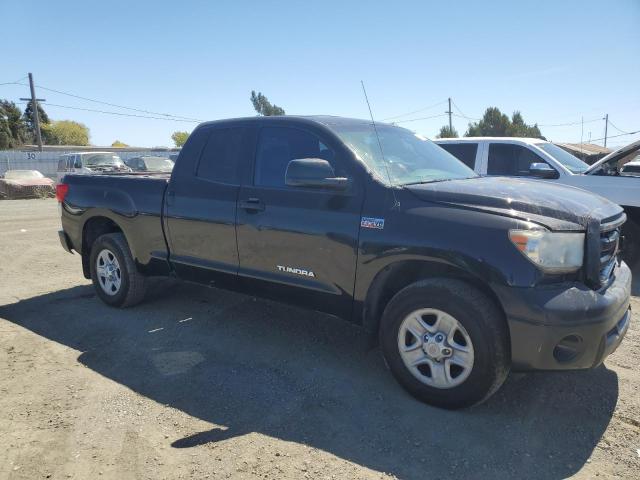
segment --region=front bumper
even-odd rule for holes
[[[510,331],[511,342],[512,368],[517,371],[536,370],[559,370],[592,368],[597,366],[618,347],[628,329],[631,319],[630,301],[631,283],[631,271],[625,263],[621,263],[615,268],[610,283],[596,292],[581,284],[577,283],[529,288],[497,287],[496,291],[505,311]]]

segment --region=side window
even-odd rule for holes
[[[57,170],[60,171],[65,171],[67,167],[67,157],[63,157],[59,160]]]
[[[529,168],[532,163],[546,163],[543,159],[530,150],[520,145],[491,143],[489,147],[487,171],[487,175],[518,176],[530,176]]]
[[[444,143],[438,145],[461,161],[471,169],[475,169],[475,164],[478,145],[473,143]]]
[[[294,128],[284,127],[265,127],[260,132],[255,164],[255,185],[264,186],[285,187],[285,173],[289,162],[294,159],[313,158],[321,158],[330,162],[337,174],[334,151],[329,148],[316,136],[308,132]]]
[[[241,127],[234,127],[232,128],[225,128],[213,129],[204,148],[200,157],[197,169],[196,176],[205,179],[222,183],[239,184],[238,173],[243,150],[243,142],[245,129]]]

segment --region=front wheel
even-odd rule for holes
[[[128,307],[137,304],[144,298],[145,288],[145,277],[138,272],[124,235],[120,233],[112,233],[103,235],[96,239],[91,248],[90,261],[90,268],[92,281],[97,294],[108,305],[119,307]]]
[[[394,296],[385,309],[380,328],[380,342],[385,360],[396,379],[410,393],[421,401],[439,407],[452,409],[465,407],[480,403],[497,391],[507,377],[510,367],[510,355],[507,328],[502,313],[490,298],[472,286],[461,281],[452,279],[435,278],[421,281],[408,286]]]

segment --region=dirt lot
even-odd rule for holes
[[[296,478],[567,478],[638,478],[640,470],[640,330],[638,313],[621,348],[601,367],[593,371],[547,374],[512,375],[500,392],[482,406],[454,413],[422,405],[404,393],[387,372],[377,349],[370,350],[356,328],[333,318],[245,296],[166,280],[157,282],[147,303],[122,312],[102,304],[81,274],[80,259],[61,250],[56,235],[59,223],[56,202],[51,200],[0,201],[0,478],[23,479],[54,478]],[[640,298],[634,298],[634,309],[640,312]]]

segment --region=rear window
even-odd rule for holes
[[[478,145],[474,143],[443,143],[438,145],[461,161],[471,169],[475,169],[476,156],[478,147]]]
[[[243,150],[243,140],[245,128],[239,127],[227,128],[213,129],[201,154],[197,169],[196,176],[208,180],[222,183],[235,184],[239,184],[238,173]]]

